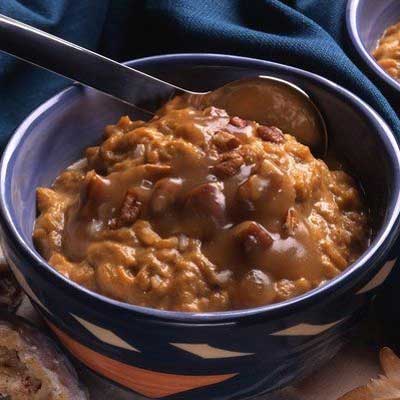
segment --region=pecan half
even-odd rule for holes
[[[262,140],[274,143],[282,143],[284,140],[284,136],[282,131],[278,128],[273,126],[269,127],[264,125],[260,125],[257,129],[257,134]]]
[[[289,208],[284,225],[283,226],[284,233],[285,233],[289,236],[294,236],[298,228],[299,222],[299,217],[296,210],[293,208]]]
[[[137,194],[135,189],[128,189],[121,207],[118,218],[116,220],[116,227],[120,228],[120,227],[132,225],[138,218],[140,214],[142,203],[138,198]]]
[[[232,153],[227,153],[221,158],[221,162],[213,167],[213,171],[216,176],[221,179],[233,176],[239,172],[240,168],[244,163],[243,157],[239,153],[236,152]]]
[[[234,228],[234,236],[245,253],[251,253],[255,251],[264,251],[268,249],[273,243],[273,239],[265,228],[256,222],[252,221],[245,221]]]
[[[213,137],[212,141],[216,146],[219,150],[223,152],[232,150],[236,148],[240,145],[240,141],[236,136],[225,131],[217,131]]]

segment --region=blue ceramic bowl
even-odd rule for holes
[[[368,250],[342,274],[322,287],[286,302],[242,311],[200,314],[162,311],[125,304],[91,292],[66,279],[47,264],[35,250],[31,238],[35,215],[35,187],[49,185],[60,171],[81,157],[84,148],[99,141],[104,126],[127,112],[132,118],[141,117],[131,109],[93,90],[77,86],[67,88],[34,111],[16,131],[4,153],[0,171],[0,220],[3,247],[14,273],[34,304],[71,353],[92,369],[118,383],[148,397],[172,399],[243,399],[278,388],[310,373],[336,353],[390,271],[395,261],[388,254],[395,239],[399,224],[400,198],[400,154],[392,132],[380,117],[365,103],[341,87],[319,76],[294,68],[264,61],[225,55],[188,54],[153,57],[129,62],[131,66],[193,90],[212,89],[240,77],[267,74],[292,81],[310,94],[325,116],[332,144],[349,164],[353,172],[361,181],[374,213],[376,235]]]
[[[348,31],[353,44],[359,54],[369,69],[378,79],[385,89],[389,90],[391,94],[396,94],[398,99],[400,98],[400,83],[384,71],[377,63],[371,54],[385,30],[390,26],[396,23],[400,22],[400,2],[397,0],[348,0],[346,18]]]

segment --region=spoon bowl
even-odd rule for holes
[[[232,82],[204,95],[189,95],[190,102],[201,107],[212,105],[226,110],[228,114],[238,116],[244,119],[256,121],[261,124],[277,126],[285,133],[293,135],[302,143],[310,147],[315,155],[322,157],[326,156],[328,144],[328,136],[325,122],[320,112],[307,94],[297,86],[285,80],[269,76],[260,75],[256,77],[242,79]]]

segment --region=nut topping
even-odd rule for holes
[[[138,218],[141,210],[142,204],[139,200],[135,189],[128,189],[121,207],[119,215],[116,222],[117,227],[128,226],[132,225]]]
[[[287,213],[286,219],[283,227],[288,236],[294,236],[299,224],[299,218],[297,213],[295,209],[294,208],[290,208]]]
[[[284,140],[284,136],[282,131],[278,128],[273,126],[269,127],[264,125],[260,125],[257,129],[257,134],[262,140],[278,144],[283,142]]]
[[[273,242],[272,238],[264,227],[257,223],[253,221],[245,221],[234,228],[234,236],[238,242],[242,247],[245,253],[252,253],[255,251],[263,251],[267,250],[271,246]]]
[[[217,131],[213,138],[213,142],[217,147],[219,150],[223,152],[232,150],[238,147],[241,143],[239,139],[235,136],[227,132],[223,131]]]
[[[242,156],[238,153],[228,153],[221,158],[221,162],[213,167],[213,171],[216,176],[221,179],[230,177],[238,173],[240,169],[240,167],[244,164],[244,160]]]

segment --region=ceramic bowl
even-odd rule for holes
[[[350,37],[355,48],[362,59],[363,63],[372,75],[377,78],[377,81],[388,94],[400,100],[400,82],[393,78],[380,67],[370,53],[375,49],[379,40],[387,28],[392,25],[400,22],[400,2],[397,0],[348,0],[347,6],[346,19],[347,27]],[[400,110],[399,105],[393,104],[396,109]]]
[[[240,77],[266,74],[292,81],[308,92],[325,117],[330,137],[330,143],[348,164],[363,186],[376,222],[374,239],[366,252],[341,275],[324,285],[299,297],[277,304],[240,311],[199,314],[163,311],[125,304],[89,291],[68,280],[48,265],[35,249],[31,237],[36,213],[35,187],[50,185],[59,172],[82,156],[84,148],[99,141],[105,125],[114,122],[124,113],[134,118],[141,117],[135,111],[93,90],[78,85],[69,87],[36,109],[18,128],[6,148],[0,169],[0,221],[2,244],[13,271],[33,303],[68,350],[91,369],[121,385],[150,398],[205,400],[243,399],[279,388],[307,375],[335,355],[367,308],[377,289],[388,275],[394,263],[390,250],[396,237],[399,223],[400,166],[399,149],[390,128],[369,106],[348,91],[321,77],[295,68],[265,61],[233,56],[202,54],[160,56],[131,61],[131,66],[192,90],[212,89]]]

